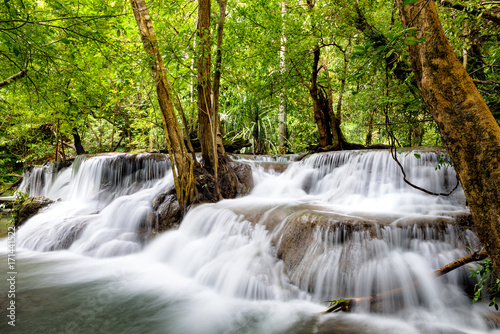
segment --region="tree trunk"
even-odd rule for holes
[[[330,121],[329,112],[324,113],[326,105],[326,110],[328,110],[328,102],[324,95],[319,91],[317,83],[317,79],[319,71],[318,64],[319,66],[320,53],[320,49],[316,48],[314,51],[313,65],[312,69],[310,91],[310,95],[313,102],[313,111],[315,120],[318,128],[319,138],[319,146],[324,147],[332,145],[332,135],[330,129]]]
[[[403,0],[397,0],[403,25],[414,27],[420,32],[418,37],[425,36],[427,41],[409,47],[410,60],[422,98],[431,112],[440,130],[442,138],[462,183],[474,222],[476,232],[498,272],[500,267],[500,128],[471,79],[457,58],[444,33],[433,1],[420,0],[413,4],[403,5]]]
[[[64,147],[63,137],[61,135],[60,140],[61,143],[60,148],[61,146],[60,152],[62,161],[65,165],[66,161],[66,156],[65,152]]]
[[[260,136],[259,117],[259,109],[258,104],[255,109],[254,120],[253,138],[254,146],[254,154],[261,154],[263,153],[261,149],[260,140]]]
[[[55,156],[55,160],[57,163],[59,156],[59,146],[60,128],[60,122],[58,119],[55,133],[55,153],[54,151]]]
[[[287,135],[286,114],[285,89],[285,86],[280,93],[280,100],[278,117],[279,125],[278,131],[279,141],[279,145],[284,154],[286,151],[286,145],[288,137]],[[285,56],[286,46],[286,36],[284,31],[285,29],[284,23],[282,23],[281,45],[279,54],[280,56],[280,72],[283,77],[286,70]],[[286,14],[286,3],[282,1],[281,15],[283,20]]]
[[[210,44],[210,12],[211,0],[198,0],[198,35],[200,43],[198,47],[198,59],[197,63],[198,77],[197,89],[198,97],[198,109],[199,137],[204,167],[216,175],[217,165],[218,163],[215,142],[216,132],[216,124],[212,107],[211,98],[210,67],[211,69]]]
[[[77,155],[84,154],[86,153],[82,145],[81,138],[78,132],[76,127],[74,127],[72,133],[74,140],[74,145]]]
[[[215,119],[216,125],[215,129],[216,133],[217,153],[221,155],[225,154],[223,143],[223,136],[220,122],[219,113],[219,106],[220,84],[221,75],[222,57],[223,32],[226,13],[226,8],[227,0],[217,0],[220,9],[218,26],[217,31],[217,43],[216,58],[214,74],[214,83],[213,92],[214,96],[213,107],[214,113],[213,118]]]
[[[167,142],[167,146],[173,174],[178,202],[184,210],[192,199],[194,186],[193,163],[183,142],[173,105],[170,90],[170,84],[167,78],[165,69],[158,45],[150,16],[144,0],[130,0],[141,37],[145,51],[149,58],[158,98]]]
[[[368,127],[368,131],[366,136],[365,145],[368,146],[372,144],[373,127],[373,123],[374,119],[375,109],[373,109],[370,111],[370,115]]]

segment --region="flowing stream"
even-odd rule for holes
[[[156,235],[153,202],[174,185],[166,155],[108,154],[80,157],[68,168],[59,169],[44,167],[32,169],[21,188],[32,196],[43,195],[56,201],[17,229],[15,299],[0,296],[0,305],[5,315],[11,301],[15,300],[15,328],[8,324],[9,318],[4,315],[0,325],[0,333],[363,333],[498,333],[496,315],[485,303],[470,304],[475,280],[469,279],[471,264],[437,279],[432,276],[432,271],[480,247],[479,241],[472,231],[464,193],[460,186],[449,196],[430,196],[404,184],[400,170],[387,151],[354,151],[317,154],[293,163],[294,156],[256,158],[234,157],[238,162],[252,165],[254,188],[248,196],[190,208],[179,228]],[[398,155],[410,181],[433,192],[448,192],[456,186],[456,175],[452,168],[437,163],[442,153],[424,150],[417,159],[411,151]],[[398,293],[390,293],[374,302],[359,303],[351,313],[320,314],[328,305],[325,301],[342,298],[368,297],[397,289]],[[0,241],[0,267],[8,271],[7,238]],[[0,285],[3,292],[9,290],[9,282],[3,279]]]

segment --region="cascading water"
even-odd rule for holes
[[[152,199],[174,186],[166,156],[104,155],[83,158],[41,187],[30,185],[30,189],[59,200],[24,224],[18,231],[17,249],[19,280],[16,301],[18,308],[17,329],[24,333],[398,333],[476,333],[497,332],[487,320],[490,311],[483,305],[472,305],[466,295],[473,284],[466,267],[436,280],[432,276],[433,270],[480,246],[477,239],[467,226],[468,209],[460,186],[450,197],[434,197],[420,192],[403,183],[401,173],[387,151],[319,153],[299,162],[273,158],[256,161],[241,157],[241,162],[252,164],[255,187],[249,196],[191,208],[178,229],[166,232],[145,244],[138,234],[139,227],[153,224]],[[455,187],[456,177],[452,168],[436,169],[438,155],[433,152],[421,152],[421,157],[398,155],[412,183],[436,192],[447,192]],[[398,292],[372,303],[359,304],[352,314],[319,315],[327,307],[322,301],[343,298],[366,297],[400,288]],[[3,255],[2,267],[8,266]],[[5,321],[0,328],[9,328]]]
[[[41,189],[39,188],[40,193],[34,193],[35,187],[30,186],[30,195],[44,195],[58,201],[47,210],[35,216],[18,233],[18,246],[40,251],[45,251],[69,248],[74,252],[101,257],[127,254],[140,250],[140,241],[136,233],[140,224],[147,224],[151,211],[151,203],[154,196],[173,185],[172,174],[168,173],[169,165],[168,159],[162,155],[137,155],[115,154],[78,158],[71,169],[61,171],[58,178]]]

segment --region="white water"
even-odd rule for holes
[[[30,187],[52,198],[61,200],[27,222],[18,230],[18,300],[18,331],[25,333],[311,333],[323,328],[335,329],[340,333],[493,333],[484,317],[488,309],[482,305],[471,305],[460,285],[469,284],[465,268],[440,279],[431,278],[432,270],[465,254],[467,246],[477,246],[475,236],[454,226],[451,216],[467,212],[461,187],[450,198],[429,196],[403,185],[399,171],[387,152],[340,153],[314,156],[300,163],[289,163],[288,169],[281,174],[256,162],[253,168],[255,187],[250,196],[192,208],[178,229],[164,233],[144,246],[136,231],[140,226],[151,222],[151,204],[155,196],[173,185],[165,157],[97,156],[78,162],[74,168],[62,171],[43,187]],[[454,187],[455,177],[451,169],[435,170],[435,154],[422,152],[422,159],[401,156],[410,181],[434,191],[444,192]],[[353,314],[318,315],[326,307],[322,301],[340,298],[363,297],[401,287],[403,292],[374,306],[360,305]],[[301,248],[299,259],[281,261],[277,256],[287,242],[295,242],[294,247]],[[293,240],[301,235],[293,229],[297,226],[313,231],[303,240]]]

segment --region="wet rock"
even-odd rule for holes
[[[14,204],[13,210],[12,212],[15,226],[19,226],[21,225],[30,218],[37,214],[43,209],[53,203],[55,202],[48,198],[41,196],[37,197],[30,197],[26,199],[18,199]]]
[[[479,242],[472,229],[470,215],[465,213],[443,216],[426,217],[420,216],[406,216],[371,214],[348,214],[335,212],[327,207],[309,204],[283,205],[263,204],[260,200],[253,203],[247,201],[244,206],[236,204],[231,210],[254,224],[262,224],[268,230],[276,249],[276,256],[283,261],[285,271],[293,284],[314,295],[324,293],[328,294],[333,288],[329,286],[326,278],[319,281],[317,275],[337,275],[343,284],[343,277],[355,277],[361,263],[375,262],[378,255],[376,249],[380,246],[400,249],[404,251],[413,251],[416,240],[437,244],[443,243],[467,253],[467,248],[475,249]],[[373,304],[368,306],[373,311],[382,310],[383,306]],[[465,287],[471,285],[467,279],[459,283]],[[392,303],[396,305],[397,299],[393,298]]]
[[[73,219],[73,223],[68,225],[66,229],[65,227],[64,233],[59,234],[58,240],[51,245],[46,251],[54,251],[59,250],[68,249],[72,246],[73,242],[77,240],[80,236],[87,225],[89,221],[84,217]]]
[[[170,190],[165,193],[159,195],[154,199],[153,204],[153,215],[152,224],[151,228],[156,232],[160,232],[172,229],[177,228],[182,220],[183,215],[182,210],[178,202],[176,194],[175,188],[171,188]]]
[[[138,234],[143,241],[150,239],[153,234],[176,228],[179,226],[183,218],[184,213],[177,199],[175,188],[171,188],[163,193],[157,195],[152,204],[152,212],[151,217],[143,222],[139,228]],[[224,198],[233,198],[239,196],[243,196],[249,193],[253,187],[253,180],[251,166],[245,163],[239,162],[229,162],[225,167],[224,172],[226,177],[222,177],[221,173],[219,173],[219,185],[221,193]],[[215,196],[215,180],[211,174],[198,165],[195,170],[195,185],[198,197],[196,203],[218,202],[219,198]]]
[[[252,171],[252,169],[250,165],[246,163],[232,161],[228,163],[229,168],[233,171],[237,178],[237,186],[236,190],[238,196],[243,196],[248,194],[253,189],[254,185]]]
[[[342,244],[350,240],[354,233],[364,231],[368,232],[370,237],[376,237],[375,223],[368,221],[364,221],[349,217],[312,211],[308,210],[303,210],[289,216],[280,233],[277,233],[275,240],[278,250],[277,254],[279,258],[283,260],[288,273],[292,273],[296,268],[305,265],[301,262],[304,260],[309,248],[314,247],[318,242],[322,242]],[[332,234],[337,236],[331,240],[316,240],[319,239],[330,239]]]
[[[321,324],[318,329],[317,333],[320,334],[372,334],[374,330],[370,326],[364,323],[360,323],[339,318],[330,318]]]
[[[278,174],[283,173],[287,169],[290,164],[289,162],[284,162],[278,161],[280,162],[270,161],[264,161],[262,162],[258,161],[254,163],[256,164],[255,165],[262,167],[266,172],[273,171]]]

